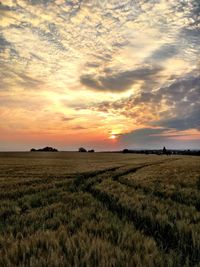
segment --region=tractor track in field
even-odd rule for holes
[[[133,182],[126,180],[121,180],[120,178],[129,174],[137,172],[137,171],[146,167],[153,166],[164,163],[166,162],[159,162],[156,164],[147,164],[134,169],[129,171],[125,172],[121,175],[115,175],[112,179],[123,185],[134,189],[137,190],[142,190],[144,194],[149,195],[151,195],[157,197],[162,200],[170,200],[176,203],[190,207],[191,206],[193,206],[196,210],[198,213],[200,210],[200,205],[199,201],[194,202],[193,204],[189,203],[188,202],[187,198],[181,197],[179,197],[179,196],[176,192],[170,195],[166,195],[164,192],[156,190],[156,191],[150,189],[150,188],[140,185],[139,183],[135,184]],[[173,159],[175,160],[171,160],[171,161],[175,161],[179,159]]]
[[[158,161],[160,162],[144,164],[139,166],[131,167],[125,170],[123,170],[124,167],[128,167],[131,165],[125,165],[117,166],[110,168],[93,172],[91,172],[79,174],[77,176],[75,179],[72,190],[78,191],[86,182],[92,178],[93,178],[95,184],[95,179],[98,183],[100,179],[101,180],[99,176],[101,176],[102,175],[108,177],[106,176],[112,175],[110,176],[114,181],[118,181],[118,179],[122,176],[127,175],[132,173],[136,173],[137,171],[146,167],[153,166],[160,164],[165,163],[165,161]],[[115,171],[119,170],[122,169],[122,171],[121,172],[117,172]],[[178,159],[173,160],[174,161]]]
[[[134,225],[136,229],[155,240],[159,248],[165,253],[167,253],[171,250],[177,250],[177,247],[182,253],[182,261],[184,264],[188,257],[190,260],[190,266],[194,266],[196,264],[200,262],[200,252],[198,248],[187,243],[180,247],[179,240],[179,233],[175,226],[168,224],[164,224],[160,229],[157,224],[152,222],[152,218],[142,214],[143,212],[139,212],[125,206],[115,197],[107,193],[102,191],[94,186],[98,184],[104,179],[110,178],[114,181],[120,183],[119,178],[123,176],[131,173],[135,173],[140,170],[147,167],[154,166],[167,162],[165,161],[153,163],[145,164],[140,166],[129,168],[123,171],[123,168],[128,166],[120,166],[100,171],[95,172],[95,173],[79,175],[75,180],[73,185],[71,189],[73,191],[82,191],[90,194],[104,206],[108,210],[118,217],[120,220],[124,220]]]
[[[174,202],[175,203],[187,206],[188,207],[194,206],[193,207],[197,210],[195,211],[200,212],[200,205],[199,201],[192,203],[188,202],[187,198],[182,197],[178,197],[181,195],[174,192],[173,194],[169,195],[168,195],[163,191],[156,190],[152,190],[149,188],[139,184],[140,183],[135,184],[132,182],[128,180],[122,179],[124,180],[118,179],[116,181],[122,185],[126,186],[135,190],[141,190],[144,194],[148,196],[149,195],[154,196],[162,200],[169,200]]]

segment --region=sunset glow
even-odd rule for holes
[[[116,136],[114,135],[112,135],[108,138],[115,140],[116,138]]]
[[[164,145],[175,148],[200,148],[200,47],[199,0],[170,1],[164,0],[106,1],[52,0],[1,0],[0,11],[0,150],[25,150],[35,147],[50,145],[54,146],[61,150],[76,150],[81,146],[98,150],[115,150],[127,147],[137,148],[148,147],[160,147]]]

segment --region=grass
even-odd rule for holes
[[[88,267],[103,266],[107,267],[162,266],[193,266],[200,267],[200,161],[198,157],[175,156],[167,156],[99,153],[90,154],[82,153],[13,153],[0,153],[0,266],[82,266]]]

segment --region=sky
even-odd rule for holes
[[[38,148],[48,145],[63,150],[76,150],[81,146],[91,149],[100,150],[116,150],[126,148],[138,149],[143,148],[157,148],[200,149],[200,0],[192,0],[67,0],[0,0],[0,150],[28,150],[33,147]]]

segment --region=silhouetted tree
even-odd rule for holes
[[[79,147],[79,152],[83,152],[81,153],[85,152],[84,153],[88,151],[84,148],[82,146],[80,149]]]
[[[32,148],[31,151],[32,152],[36,152],[34,151],[41,152],[58,152],[58,150],[54,148],[50,147],[44,147],[44,148],[36,150],[37,149]]]
[[[130,153],[128,149],[124,149],[123,152],[124,153]]]
[[[96,152],[92,149],[93,150],[88,150],[89,153],[93,153]]]

